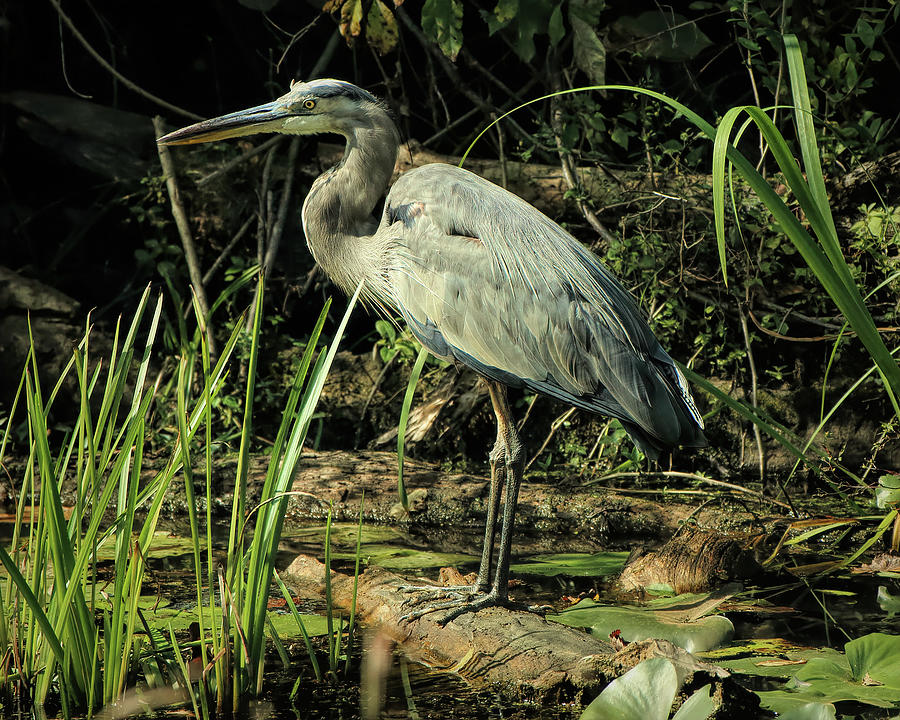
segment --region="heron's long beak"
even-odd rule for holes
[[[159,144],[172,145],[195,144],[265,132],[276,132],[282,129],[284,120],[290,115],[283,101],[277,100],[266,104],[206,120],[170,133],[156,140]]]

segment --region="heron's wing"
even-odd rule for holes
[[[525,201],[472,173],[447,165],[429,165],[402,176],[389,192],[379,232],[396,238],[394,265],[389,272],[394,302],[421,341],[435,354],[463,362],[487,376],[514,386],[525,386],[596,412],[608,414],[644,428],[666,445],[682,443],[680,429],[696,412],[679,396],[689,393],[674,364],[655,339],[631,296],[598,260],[565,231]]]

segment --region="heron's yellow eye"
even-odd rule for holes
[[[308,99],[303,102],[303,107],[308,110],[310,110],[314,108],[316,104],[316,101],[312,99]]]

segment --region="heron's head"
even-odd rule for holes
[[[157,142],[169,145],[201,143],[259,133],[309,134],[332,133],[347,135],[355,128],[369,125],[375,115],[384,113],[380,102],[368,92],[350,83],[333,79],[321,79],[303,83],[293,83],[288,93],[269,103],[200,122],[165,135]]]

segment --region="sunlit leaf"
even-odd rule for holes
[[[382,55],[394,49],[398,39],[398,32],[395,19],[389,7],[381,0],[372,0],[368,3],[364,0],[327,0],[322,8],[323,12],[338,16],[339,30],[349,45],[355,40],[364,35],[370,46]],[[364,14],[368,4],[368,14]]]
[[[579,69],[594,83],[599,85],[605,83],[606,55],[606,49],[591,25],[584,21],[575,11],[571,9],[569,16],[573,31],[573,52],[575,61]]]
[[[651,658],[640,663],[622,676],[614,680],[590,703],[581,716],[580,720],[667,720],[678,685],[677,673],[672,663],[664,658]]]
[[[814,703],[807,703],[787,712],[780,716],[779,720],[835,720],[836,716],[835,708],[832,704]]]
[[[683,704],[672,718],[672,720],[705,720],[711,716],[716,709],[716,703],[712,698],[710,694],[711,688],[710,684],[702,687],[691,695]]]
[[[614,630],[619,630],[623,639],[630,642],[648,639],[666,639],[690,652],[699,652],[716,647],[726,642],[733,636],[734,628],[730,620],[722,615],[705,616],[693,622],[678,622],[666,611],[658,611],[637,607],[618,607],[598,604],[588,598],[556,615],[547,615],[547,619],[556,621],[571,626],[588,628],[591,633],[600,637],[608,637]]]
[[[845,647],[846,654],[829,659],[813,658],[796,672],[782,690],[759,692],[763,706],[776,712],[785,712],[810,702],[829,703],[848,701],[886,708],[900,708],[900,636],[872,633],[847,643]]]

